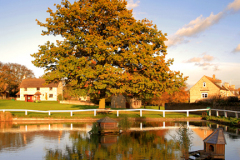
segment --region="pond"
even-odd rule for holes
[[[227,143],[225,151],[225,158],[228,159],[235,160],[240,159],[240,133],[238,133],[239,129],[229,127],[217,124],[206,122],[169,122],[136,122],[130,127],[133,131],[124,133],[117,135],[103,135],[105,136],[91,135],[88,133],[92,127],[92,123],[61,123],[43,124],[45,123],[31,124],[0,123],[0,159],[6,159],[10,160],[15,159],[23,159],[27,160],[34,159],[115,159],[119,160],[130,159],[180,159],[184,153],[180,146],[180,142],[178,141],[179,133],[179,127],[186,126],[189,128],[189,137],[191,137],[191,144],[190,151],[203,150],[203,140],[217,128],[223,128]]]

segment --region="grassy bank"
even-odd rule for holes
[[[75,105],[69,104],[61,104],[57,102],[45,102],[43,101],[39,103],[35,103],[19,101],[4,100],[0,100],[0,109],[20,109],[37,110],[41,110],[45,111],[50,110],[71,110],[92,109],[96,109],[99,107],[97,106]],[[74,112],[72,117],[71,115],[70,117],[70,113],[51,113],[50,117],[47,113],[42,113],[28,112],[28,115],[25,115],[25,112],[11,112],[14,118],[18,117],[21,118],[67,118],[71,119],[84,118],[101,118],[107,116],[114,118],[117,118],[117,113],[116,111],[109,114],[97,114],[97,116],[94,116],[94,112],[92,111],[88,111],[90,112]],[[142,114],[143,114],[142,118],[163,118],[163,116],[162,112],[147,111],[143,111]],[[119,113],[119,117],[123,117],[126,116],[134,118],[139,118],[140,116],[140,112],[138,111],[120,111]],[[164,118],[186,118],[186,113],[166,113]],[[149,109],[159,109],[157,106],[147,106],[144,108]],[[201,115],[189,114],[190,119],[191,118],[196,117],[201,117]],[[164,107],[159,108],[164,111]],[[110,107],[105,107],[108,108]]]
[[[238,118],[229,117],[219,116],[218,117],[214,116],[206,116],[206,118],[204,119],[211,121],[212,121],[223,124],[233,126],[240,126],[240,119]]]

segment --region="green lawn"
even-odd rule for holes
[[[57,102],[43,102],[37,103],[18,101],[4,100],[0,100],[0,109],[18,109],[39,110],[44,110],[42,111],[51,110],[73,110],[92,109],[96,109],[99,107],[97,106],[91,106],[77,105],[65,104],[61,104]],[[28,112],[28,115],[25,115],[25,112],[11,112],[14,117],[45,118],[68,118],[72,119],[83,118],[101,118],[106,116],[107,115],[105,114],[99,114],[95,117],[93,111],[86,111],[82,112],[73,112],[73,116],[71,118],[70,113],[51,113],[50,117],[47,113]],[[123,117],[126,116],[134,118],[139,118],[140,116],[140,112],[138,111],[119,111],[119,117]],[[163,118],[162,112],[144,111],[143,112],[143,118]],[[186,117],[186,113],[167,113],[166,111],[165,116],[167,118],[181,118]],[[113,118],[117,118],[117,112],[115,111],[110,114],[106,114],[110,117]],[[157,106],[147,106],[144,108],[149,109],[155,109],[159,110]],[[201,117],[201,115],[189,114],[189,117]],[[164,110],[164,106],[159,109]]]
[[[97,106],[93,106],[81,105],[65,104],[61,104],[56,101],[45,101],[47,102],[42,101],[39,103],[30,102],[20,101],[2,100],[0,100],[0,109],[21,109],[38,110],[44,110],[42,111],[51,110],[71,110],[88,109],[95,109],[99,107]]]

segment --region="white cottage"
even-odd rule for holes
[[[43,79],[23,79],[20,85],[20,90],[17,95],[19,95],[18,96],[17,100],[29,102],[32,102],[36,100],[45,101],[57,101],[57,97],[58,95],[63,93],[63,86],[61,82],[57,83],[55,83],[45,84],[45,80]]]

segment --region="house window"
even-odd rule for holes
[[[207,98],[208,97],[208,93],[202,93],[202,98]]]
[[[50,87],[50,91],[52,91],[52,87]]]
[[[203,87],[206,87],[206,82],[203,82]]]
[[[37,91],[40,91],[40,87],[37,87]]]
[[[24,88],[24,91],[27,91],[27,88]]]
[[[49,98],[53,98],[53,94],[49,94]]]

